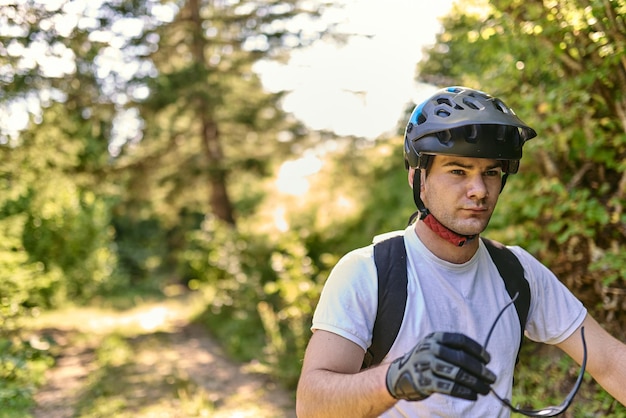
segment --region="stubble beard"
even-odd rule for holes
[[[491,218],[492,212],[485,212],[480,214],[480,216],[476,215],[470,216],[460,214],[455,217],[454,215],[445,214],[442,218],[438,218],[436,214],[432,213],[439,221],[441,223],[449,229],[461,235],[477,235],[483,232],[487,227]],[[461,210],[458,212],[465,212]]]

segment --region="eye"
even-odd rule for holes
[[[485,172],[485,176],[491,177],[500,176],[501,171],[498,169],[493,169]]]

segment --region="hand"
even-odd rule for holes
[[[411,350],[403,356],[393,361],[388,369],[386,380],[388,390],[394,398],[415,401],[423,400],[433,393],[437,392],[469,400],[476,400],[479,393],[484,395],[489,392],[491,384],[495,382],[496,378],[495,374],[485,367],[490,360],[490,356],[480,344],[468,337],[459,333],[437,332],[428,335]]]

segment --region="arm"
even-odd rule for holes
[[[485,366],[491,358],[480,344],[465,335],[457,333],[437,332],[428,335],[411,350],[389,364],[360,371],[364,353],[361,347],[344,338],[332,333],[318,330],[313,336],[307,349],[297,395],[296,408],[299,416],[337,416],[346,417],[353,416],[364,417],[377,416],[393,406],[398,398],[413,401],[423,401],[433,393],[437,392],[468,400],[476,400],[479,394],[486,395],[497,377]]]
[[[591,316],[587,315],[581,326],[585,328],[585,336],[588,352],[587,370],[596,381],[609,393],[623,405],[626,405],[626,386],[624,382],[626,378],[626,345],[612,336],[599,325]],[[557,346],[564,351],[580,364],[582,360],[583,350],[579,329]]]
[[[347,339],[326,331],[318,330],[313,334],[306,351],[302,371],[298,385],[296,400],[297,415],[301,418],[317,416],[318,417],[376,417],[393,406],[397,401],[389,393],[386,387],[386,375],[389,364],[382,365],[360,372],[364,354],[362,348]]]

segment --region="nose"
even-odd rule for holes
[[[488,188],[485,179],[482,175],[478,174],[472,176],[468,178],[467,193],[467,197],[471,199],[480,200],[485,199],[488,195]]]

